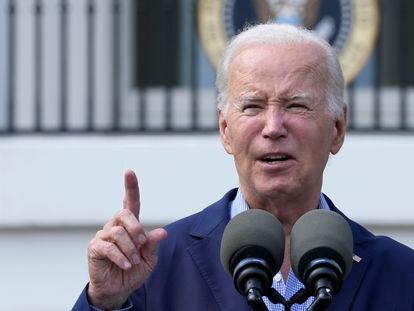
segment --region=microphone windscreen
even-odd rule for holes
[[[268,212],[257,209],[250,209],[235,216],[227,225],[224,231],[221,244],[221,262],[225,270],[231,275],[233,271],[231,271],[230,264],[233,255],[239,250],[244,247],[256,246],[267,250],[272,256],[274,263],[274,267],[270,267],[275,274],[279,271],[283,261],[285,244],[284,232],[281,224],[278,219]]]
[[[313,260],[323,258],[327,258],[335,261],[342,268],[344,279],[350,271],[352,266],[353,248],[353,238],[351,229],[345,219],[340,215],[332,211],[317,209],[309,212],[301,216],[294,225],[291,232],[291,241],[290,245],[292,269],[297,277],[303,282],[303,273],[306,266]]]

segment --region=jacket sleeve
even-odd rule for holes
[[[88,285],[86,285],[84,289],[75,304],[72,309],[72,311],[102,311],[101,309],[91,306],[89,302],[87,297],[87,293]],[[137,310],[139,309],[134,309],[133,306],[132,300],[130,297],[123,307],[122,309],[114,310],[112,311],[130,311]]]

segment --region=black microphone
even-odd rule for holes
[[[266,309],[261,297],[271,290],[274,275],[279,271],[283,261],[285,244],[284,231],[278,219],[271,214],[265,211],[256,209],[252,209],[236,215],[227,225],[224,231],[221,244],[221,262],[224,268],[233,278],[235,286],[239,293],[246,297],[249,304],[256,310]]]
[[[351,270],[353,258],[353,239],[351,230],[348,224],[343,217],[336,213],[328,210],[313,210],[301,216],[292,228],[291,235],[290,249],[291,253],[291,265],[294,272],[298,279],[304,284],[311,295],[315,296],[315,300],[307,310],[325,310],[330,304],[334,295],[340,290],[344,279]]]

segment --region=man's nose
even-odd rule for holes
[[[267,110],[265,115],[264,126],[262,132],[263,137],[266,138],[276,139],[281,137],[285,137],[287,136],[287,132],[284,113],[278,109],[274,108]]]

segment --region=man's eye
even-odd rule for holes
[[[251,104],[243,106],[242,111],[243,109],[243,112],[251,114],[253,113],[257,113],[261,111],[262,109],[263,108],[259,105],[254,104]]]
[[[286,106],[286,110],[293,112],[304,112],[310,110],[308,106],[308,105],[301,103],[292,103]]]

